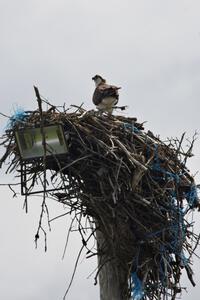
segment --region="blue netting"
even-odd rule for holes
[[[124,123],[124,128],[127,129],[131,129],[132,131],[132,132],[136,133],[140,133],[141,132],[138,128],[133,125],[128,123]]]
[[[181,263],[182,267],[186,267],[188,265],[189,259],[187,258],[186,257],[183,251],[182,251],[180,255]]]
[[[196,206],[199,202],[198,196],[197,189],[196,185],[193,185],[190,187],[190,191],[186,193],[186,199],[190,208],[192,208],[196,207]]]
[[[24,122],[27,117],[27,112],[23,109],[19,107],[15,109],[14,113],[10,118],[7,125],[8,130],[9,128],[13,128],[17,123]]]
[[[133,287],[132,290],[132,299],[135,300],[140,300],[144,297],[144,293],[142,283],[138,276],[136,272],[133,272],[131,275]]]
[[[163,179],[164,177],[166,178],[174,181],[178,183],[180,180],[180,178],[181,174],[177,174],[172,172],[166,171],[166,169],[162,168],[161,165],[161,159],[159,158],[158,151],[158,145],[154,145],[155,150],[154,151],[154,160],[152,165],[151,166],[151,170],[156,171],[160,173],[162,173]],[[158,180],[162,178],[160,175],[158,177],[154,176],[154,178]]]

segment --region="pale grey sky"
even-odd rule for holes
[[[0,35],[1,39],[0,54],[1,67],[0,74],[0,111],[10,115],[17,105],[26,109],[33,109],[37,106],[32,86],[37,84],[41,93],[55,104],[79,104],[84,101],[86,108],[92,109],[91,96],[94,87],[91,77],[97,73],[107,78],[109,82],[121,86],[120,103],[130,106],[126,114],[138,117],[139,122],[148,121],[145,127],[164,138],[168,136],[180,136],[185,130],[190,137],[195,130],[200,131],[199,113],[200,109],[200,4],[199,0],[71,0],[0,0]],[[76,254],[79,250],[78,237],[72,235],[69,252],[63,262],[61,258],[67,232],[67,220],[61,220],[54,223],[48,238],[49,247],[48,252],[44,254],[42,238],[36,251],[34,247],[34,236],[37,226],[40,208],[39,198],[30,198],[30,211],[28,215],[22,210],[23,198],[19,197],[12,199],[12,194],[5,188],[1,188],[0,231],[1,238],[0,257],[0,298],[6,300],[61,300],[70,278]],[[99,299],[98,288],[93,286],[93,277],[86,279],[95,267],[95,261],[84,261],[80,264],[68,298],[72,300]],[[192,289],[188,280],[183,281],[188,288],[189,294],[184,294],[182,299],[199,300],[200,289],[199,260],[195,264],[195,279],[198,287]],[[200,141],[196,142],[194,157],[189,164],[192,174],[200,169]],[[62,207],[55,203],[49,202],[52,217],[62,211]],[[1,134],[6,124],[6,119],[0,117]],[[12,176],[7,178],[1,171],[1,182],[12,180]],[[196,181],[200,181],[199,174]]]

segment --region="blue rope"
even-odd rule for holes
[[[137,134],[141,132],[138,128],[133,125],[128,123],[124,123],[124,128],[127,129],[131,129],[132,132],[137,133]]]
[[[184,268],[185,267],[188,265],[189,259],[187,259],[183,251],[182,250],[180,254],[181,264]]]
[[[154,163],[151,167],[151,170],[160,172],[161,173],[166,176],[166,177],[175,181],[178,183],[179,183],[180,179],[179,177],[180,175],[167,171],[163,168],[160,165],[160,159],[158,155],[158,145],[155,145],[154,148],[155,148],[154,153],[155,153],[154,158]],[[162,177],[160,177],[160,176],[156,178],[158,179]]]
[[[199,202],[198,193],[197,194],[197,189],[196,185],[192,185],[190,188],[190,190],[191,191],[187,192],[185,196],[187,201],[190,208],[194,208]]]
[[[27,115],[26,111],[23,110],[25,109],[20,108],[16,108],[14,113],[10,118],[7,125],[7,128],[13,128],[17,123],[24,122],[24,121],[27,117]]]
[[[187,212],[186,208],[182,206],[179,202],[178,193],[177,189],[179,189],[181,183],[181,179],[185,172],[179,172],[177,173],[166,170],[163,166],[164,161],[159,155],[158,149],[158,145],[154,145],[154,158],[150,168],[153,174],[151,174],[154,180],[158,182],[166,181],[175,182],[175,188],[169,188],[168,196],[171,203],[166,207],[162,207],[163,213],[168,212],[171,220],[165,228],[159,228],[153,232],[151,232],[145,235],[144,242],[150,239],[154,239],[161,236],[166,231],[168,237],[164,245],[160,244],[159,254],[158,258],[159,272],[159,277],[160,279],[157,285],[161,284],[161,287],[165,287],[168,279],[168,267],[171,263],[176,261],[177,257],[180,259],[180,263],[182,267],[186,267],[189,263],[189,259],[185,255],[183,246],[186,239],[186,235],[188,224],[186,221],[185,216]],[[141,300],[145,295],[143,286],[141,281],[138,277],[136,272],[131,273],[132,283],[132,292],[133,300]],[[190,184],[188,193],[184,193],[184,197],[188,204],[188,210],[195,207],[199,204],[198,192],[197,188],[195,184]],[[146,153],[148,159],[150,156],[150,148],[147,144]],[[147,293],[148,290],[148,286],[145,288]],[[128,126],[130,127],[130,123]]]
[[[134,273],[131,273],[132,283],[133,283],[132,294],[133,300],[140,300],[144,297],[144,293],[141,280],[138,277],[136,272],[132,272]]]

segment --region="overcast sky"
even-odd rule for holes
[[[85,108],[92,109],[91,96],[94,88],[91,77],[96,74],[100,74],[113,84],[121,86],[120,97],[120,104],[129,106],[127,114],[138,118],[139,122],[148,121],[145,127],[164,139],[169,136],[180,136],[185,130],[190,138],[195,130],[200,131],[199,115],[200,111],[200,0],[53,0],[0,0],[0,58],[1,62],[0,77],[0,111],[10,116],[16,107],[27,109],[36,109],[36,102],[32,85],[38,86],[42,95],[49,99],[54,105],[85,103]],[[61,260],[69,223],[66,219],[55,222],[52,227],[52,231],[48,236],[48,252],[44,254],[43,239],[40,240],[38,250],[34,249],[34,235],[37,228],[41,199],[31,197],[28,216],[22,209],[23,197],[12,198],[12,193],[6,188],[1,187],[0,232],[1,239],[0,254],[0,298],[6,300],[61,300],[71,276],[76,255],[79,249],[78,237],[72,234],[70,247],[64,261]],[[86,279],[95,267],[95,260],[91,261],[81,260],[68,299],[73,300],[99,299],[98,288],[93,286],[93,277]],[[195,280],[198,286],[193,290],[188,280],[184,280],[184,285],[188,287],[189,294],[183,294],[182,299],[199,300],[200,286],[199,261],[195,261]],[[195,158],[191,159],[189,166],[194,175],[200,168],[200,143],[198,139],[194,150]],[[50,213],[53,217],[64,209],[57,204],[50,202]],[[0,133],[5,129],[7,120],[0,116]],[[12,180],[12,176],[6,176],[1,171],[1,182]],[[196,175],[196,180],[200,182],[200,176]]]

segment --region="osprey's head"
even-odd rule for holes
[[[97,86],[102,83],[105,83],[107,81],[99,75],[96,75],[91,79],[94,80],[96,86]]]

